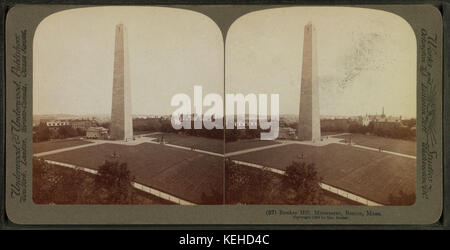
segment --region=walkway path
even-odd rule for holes
[[[81,148],[94,146],[103,144],[107,143],[112,144],[116,144],[129,146],[133,146],[138,145],[144,143],[153,143],[158,144],[160,143],[153,141],[157,138],[145,137],[137,137],[135,140],[125,141],[116,140],[118,141],[110,140],[108,140],[86,139],[86,141],[92,142],[90,143],[76,146],[63,148],[44,152],[34,154],[33,156],[38,157],[69,151],[79,149]]]
[[[64,148],[34,154],[33,156],[38,157],[64,152],[97,145],[105,144],[105,143],[122,145],[129,146],[135,146],[144,143],[160,144],[166,146],[200,153],[214,156],[223,157],[223,154],[206,151],[189,147],[181,146],[173,144],[163,143],[156,141],[156,138],[148,137],[138,137],[134,140],[129,141],[99,140],[86,140],[92,143],[82,145]]]
[[[415,159],[416,159],[416,156],[401,153],[390,151],[388,151],[383,149],[370,147],[366,146],[359,145],[355,143],[348,143],[340,142],[344,139],[340,138],[332,138],[335,139],[339,139],[336,143],[338,144],[351,146],[363,149],[380,152],[394,155],[408,158]],[[330,137],[342,136],[346,135],[350,135],[352,133],[341,133],[343,134],[330,135]]]
[[[337,142],[337,144],[345,145],[354,147],[363,149],[368,150],[384,153],[390,154],[403,157],[414,159],[416,159],[416,156],[409,155],[396,152],[390,151],[389,151],[382,149],[370,147],[360,145],[352,143],[352,144],[340,142]]]
[[[150,132],[152,133],[148,133],[133,135],[136,137],[144,137],[154,135],[164,134],[164,132]]]
[[[224,155],[222,156],[227,157],[234,156],[247,153],[252,152],[274,148],[292,144],[296,143],[292,141],[278,141],[281,143],[277,144],[270,145],[259,147],[253,148],[237,151],[229,153],[227,153]]]
[[[91,141],[92,143],[85,144],[71,147],[63,148],[49,151],[33,154],[33,156],[38,157],[54,154],[72,150],[98,145],[105,143],[106,142],[100,141]]]
[[[287,140],[284,142],[291,144],[299,144],[318,147],[324,146],[335,143],[338,143],[343,139],[330,137],[328,138],[323,138],[319,141],[314,141],[316,142],[310,141],[305,141],[291,140]]]
[[[349,135],[352,133],[342,133],[338,134],[334,134],[321,136],[324,137],[331,137],[342,136]]]

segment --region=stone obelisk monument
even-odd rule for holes
[[[316,36],[314,26],[309,22],[304,29],[303,58],[302,68],[301,87],[300,97],[299,118],[297,132],[297,138],[300,140],[304,140],[316,142],[320,140],[321,135],[320,128],[319,101],[317,70]]]
[[[123,140],[127,141],[133,139],[133,134],[131,110],[131,95],[129,73],[128,48],[126,42],[126,30],[123,24],[117,24],[115,32],[115,41],[114,64],[113,82],[112,105],[111,119],[110,134],[110,138],[114,140]]]

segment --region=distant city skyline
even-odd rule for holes
[[[112,114],[108,113],[82,113],[78,114],[60,113],[59,114],[53,113],[54,114],[50,113],[46,114],[33,114],[33,116],[69,116],[86,117],[105,116],[109,116]],[[368,115],[371,116],[376,115],[380,115],[382,114],[381,110],[380,112],[371,113],[367,113],[352,115],[338,114],[340,115],[325,115],[321,114],[320,117],[349,117],[364,116]],[[155,116],[159,117],[164,116],[169,116],[173,115],[170,113],[166,113],[168,114],[132,114],[133,117],[137,117],[139,116],[143,117],[148,116]],[[407,119],[412,118],[416,119],[416,116],[411,116],[399,114],[397,114],[383,113],[387,116],[401,116]],[[298,116],[298,114],[288,113],[284,113],[286,114],[280,114],[280,118],[282,116]],[[195,113],[191,114],[195,116]],[[249,115],[251,114],[247,114],[247,116]]]

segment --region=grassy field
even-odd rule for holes
[[[416,185],[416,163],[414,159],[406,158],[379,152],[366,150],[344,145],[332,144],[321,147],[317,147],[296,144],[298,145],[288,145],[270,149],[258,151],[232,157],[232,159],[254,163],[278,169],[284,169],[295,160],[299,160],[303,153],[303,161],[315,163],[319,175],[323,178],[323,182],[383,204],[389,204],[389,194],[397,192],[401,190],[407,193],[415,193]]]
[[[232,142],[227,142],[225,145],[226,153],[234,152],[247,149],[260,147],[270,145],[277,144],[280,142],[274,141],[255,139],[249,139],[247,140],[240,140]]]
[[[195,203],[202,203],[201,196],[203,192],[208,193],[211,189],[222,190],[223,162],[222,158],[185,150],[169,147],[163,145],[146,143],[134,146],[130,146],[107,143],[86,148],[78,149],[42,157],[46,159],[72,164],[93,169],[98,168],[105,160],[110,159],[115,155],[119,162],[126,162],[132,174],[136,177],[136,181],[143,184]]]
[[[189,147],[193,147],[196,149],[198,149],[222,154],[224,151],[224,144],[223,140],[210,138],[200,137],[180,134],[170,133],[163,133],[165,134],[149,135],[148,137],[158,138],[158,141],[162,136],[167,143],[182,146]]]
[[[270,145],[279,143],[275,141],[263,141],[258,139],[254,139],[240,140],[232,142],[225,143],[224,147],[224,140],[201,137],[180,134],[170,133],[165,133],[163,134],[149,135],[148,137],[158,138],[159,141],[163,136],[166,143],[182,146],[189,147],[195,147],[193,148],[211,152],[224,154],[224,148],[226,153],[252,148]]]
[[[79,139],[64,139],[60,140],[55,140],[35,143],[32,143],[33,154],[50,151],[58,149],[76,146],[87,144],[91,143],[91,142]]]
[[[349,141],[351,136],[351,141],[359,145],[371,147],[376,148],[382,147],[383,150],[391,151],[411,155],[416,155],[416,141],[413,141],[397,139],[388,138],[376,136],[357,134],[338,136],[335,138],[341,138]]]

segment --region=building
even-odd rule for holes
[[[374,129],[395,129],[403,126],[401,124],[400,122],[384,121],[376,121],[378,122],[374,122]]]
[[[362,125],[364,126],[368,126],[372,121],[374,124],[374,126],[379,128],[383,127],[388,128],[399,127],[401,124],[402,120],[402,116],[386,116],[384,112],[384,108],[383,106],[381,115],[375,114],[377,115],[367,115],[367,114],[363,117],[362,118]]]
[[[50,128],[53,127],[59,127],[66,126],[70,125],[70,122],[66,120],[50,120],[52,121],[47,121],[45,122],[46,126]]]
[[[96,126],[97,124],[94,120],[84,119],[74,119],[69,121],[71,127],[75,129],[79,129],[86,130],[91,127]]]
[[[60,128],[64,126],[69,126],[70,124],[71,123],[67,120],[41,120],[41,124],[45,124],[48,127],[51,134],[55,134],[58,130]]]
[[[91,139],[108,139],[108,129],[101,127],[91,127],[86,130],[86,138]]]
[[[278,139],[296,139],[296,130],[290,127],[281,127],[280,126],[279,131]]]
[[[94,120],[86,119],[41,119],[39,123],[40,124],[45,124],[48,128],[55,127],[70,126],[75,129],[79,128],[85,130],[96,125],[98,123]]]
[[[250,120],[246,119],[243,121],[236,120],[234,123],[234,127],[237,128],[257,128],[258,124],[258,121],[256,120]]]

